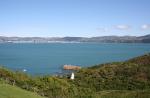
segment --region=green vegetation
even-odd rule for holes
[[[4,84],[0,83],[0,98],[43,98],[45,97],[41,97],[37,94],[27,91],[21,89],[15,86],[12,86],[8,84]]]
[[[36,77],[32,77],[20,72],[13,72],[9,70],[4,68],[0,68],[0,79],[7,84],[14,85],[23,89],[37,93],[42,96],[44,96],[50,98],[149,98],[150,96],[150,54],[147,54],[142,56],[134,58],[124,62],[116,62],[104,64],[96,65],[88,68],[84,68],[76,72],[75,73],[75,80],[71,80],[67,78],[69,76],[58,77],[60,76],[48,76]]]
[[[119,90],[110,90],[108,91],[102,91],[98,92],[95,98],[149,98],[150,96],[150,91],[144,91],[142,90],[138,91],[140,90],[133,91]]]
[[[125,62],[117,62],[105,64],[94,66],[89,68],[83,69],[76,73],[76,79],[72,82],[76,85],[87,88],[89,87],[93,89],[92,90],[96,91],[107,90],[137,90],[150,89],[150,55],[143,55],[145,56],[138,57]]]

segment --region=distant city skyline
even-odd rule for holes
[[[108,36],[113,35],[122,36],[127,35],[134,36],[138,36],[150,34],[150,12],[149,14],[150,6],[150,0],[0,0],[0,36],[8,36],[31,37],[64,37],[68,36],[79,37],[85,37],[104,36]]]

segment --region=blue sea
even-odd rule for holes
[[[27,69],[26,73],[28,73],[32,75],[45,75],[50,74],[61,73],[62,72],[62,68],[64,64],[69,64],[76,65],[84,67],[92,66],[96,64],[107,63],[107,62],[122,61],[127,60],[134,57],[142,55],[146,53],[150,52],[150,44],[136,43],[35,43],[2,43],[4,44],[0,44],[0,66],[4,66],[9,69],[21,71],[25,69],[26,71]]]

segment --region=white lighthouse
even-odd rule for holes
[[[74,73],[72,73],[70,79],[73,80],[74,80]]]

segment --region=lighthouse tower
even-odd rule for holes
[[[72,73],[70,79],[73,80],[74,80],[74,73]]]

